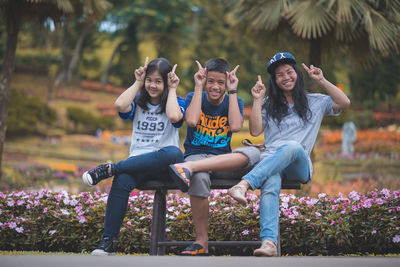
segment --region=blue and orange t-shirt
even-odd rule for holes
[[[214,155],[229,153],[231,152],[231,140],[232,134],[228,120],[229,96],[225,95],[223,102],[217,106],[210,103],[207,99],[207,93],[203,91],[202,98],[201,114],[199,121],[196,127],[187,127],[187,132],[184,144],[185,152],[184,156],[196,154],[216,154]],[[192,92],[186,96],[186,108],[190,105],[194,93]],[[239,109],[243,117],[243,110],[244,104],[242,99],[238,97]]]

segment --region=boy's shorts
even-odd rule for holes
[[[191,178],[190,187],[188,191],[189,196],[193,196],[207,198],[210,194],[211,179],[238,179],[238,183],[242,177],[246,174],[259,162],[260,158],[260,152],[258,148],[252,147],[241,147],[234,150],[233,153],[241,153],[245,155],[249,159],[249,163],[242,170],[236,171],[220,171],[198,172],[194,173]],[[190,155],[185,158],[185,161],[194,161],[212,157],[217,155],[211,154],[197,154],[193,155]]]

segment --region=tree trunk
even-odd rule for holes
[[[113,52],[108,62],[102,75],[101,82],[103,85],[107,83],[108,83],[108,79],[109,75],[112,65],[112,63],[115,57],[119,51],[122,46],[123,45],[127,42],[125,41],[121,41],[116,47]]]
[[[313,65],[320,68],[321,67],[321,63],[322,43],[322,39],[320,38],[315,38],[317,39],[312,39],[310,40],[309,53],[309,65]],[[307,78],[306,83],[306,87],[307,87],[309,91],[315,91],[317,86],[317,84],[312,80]]]
[[[309,53],[309,62],[310,66],[311,64],[317,67],[321,67],[321,63],[322,45],[322,39],[320,38],[315,38],[317,39],[312,39],[310,40]]]
[[[74,50],[68,69],[67,76],[67,80],[68,82],[72,80],[72,73],[75,67],[80,55],[82,48],[83,42],[85,38],[89,32],[93,25],[92,23],[86,23],[79,37],[75,46]]]
[[[18,37],[19,29],[20,31],[22,5],[20,0],[16,0],[12,1],[7,1],[8,5],[4,9],[3,17],[4,16],[6,20],[7,35],[5,57],[3,63],[2,70],[0,74],[0,180],[2,176],[2,158],[6,132],[7,126],[6,128],[10,92],[10,88],[11,76],[14,70],[15,64],[15,56],[17,45]]]
[[[61,46],[61,64],[62,68],[59,72],[54,81],[54,84],[51,85],[47,99],[49,101],[50,101],[54,98],[53,97],[57,95],[58,88],[61,83],[65,83],[67,81],[68,63],[68,37],[69,39],[68,32],[68,19],[64,18],[63,21],[62,31]]]

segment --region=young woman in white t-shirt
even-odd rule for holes
[[[132,138],[129,157],[117,163],[106,163],[84,173],[82,177],[84,183],[92,186],[109,177],[114,176],[112,186],[108,197],[104,230],[100,243],[91,255],[109,255],[115,253],[117,240],[121,225],[125,216],[130,192],[146,179],[159,179],[164,177],[167,172],[168,165],[183,161],[183,155],[180,149],[179,138],[179,129],[182,125],[185,108],[185,100],[177,97],[176,90],[180,80],[175,73],[176,65],[172,68],[170,62],[164,58],[157,58],[148,63],[148,57],[144,65],[135,70],[136,81],[118,97],[114,104],[122,119],[128,119],[133,121]]]

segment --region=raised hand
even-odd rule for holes
[[[198,66],[198,70],[195,74],[194,76],[195,86],[201,86],[201,88],[205,88],[204,87],[206,80],[207,71],[205,67],[204,69],[201,64],[196,59],[196,63]]]
[[[236,75],[236,72],[239,67],[239,65],[237,65],[230,73],[226,72],[227,78],[227,85],[228,91],[232,90],[236,90],[238,85],[239,80],[238,79]]]
[[[177,88],[180,81],[179,77],[175,74],[175,69],[176,71],[177,64],[175,64],[172,69],[172,71],[168,73],[168,86],[169,90],[173,90]]]
[[[146,57],[144,66],[140,66],[139,68],[135,70],[135,77],[136,81],[143,82],[144,82],[146,71],[148,65],[148,61],[149,59],[150,58]]]
[[[311,79],[317,82],[319,82],[323,80],[324,78],[323,74],[322,69],[315,67],[312,65],[309,66],[311,67],[307,67],[303,62],[302,65],[302,66],[308,74]]]
[[[254,86],[251,90],[252,94],[254,99],[263,99],[265,95],[266,91],[266,88],[262,81],[260,74],[259,76],[258,74],[258,80]]]

